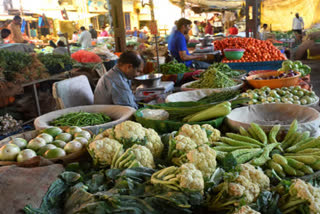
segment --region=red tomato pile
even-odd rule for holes
[[[95,53],[83,50],[79,50],[71,55],[72,59],[73,59],[81,63],[98,63],[102,61],[100,57],[96,54]]]
[[[282,54],[281,54],[280,50],[275,47],[270,41],[264,41],[252,38],[227,38],[222,40],[216,41],[214,42],[214,46],[216,50],[220,50],[223,52],[224,49],[231,48],[243,49],[247,50],[244,53],[243,57],[239,60],[229,60],[225,58],[221,61],[225,63],[238,62],[252,62],[271,61],[284,60],[287,58]]]

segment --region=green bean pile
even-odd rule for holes
[[[81,127],[88,126],[92,126],[106,123],[111,121],[110,117],[102,113],[98,113],[78,112],[73,112],[75,113],[70,113],[63,115],[56,119],[50,122],[50,125],[57,126],[77,126]]]
[[[231,87],[236,85],[236,82],[231,79],[226,75],[220,71],[215,68],[211,67],[212,68],[208,68],[204,73],[202,73],[199,80],[186,87],[191,88],[224,88]]]
[[[177,74],[182,73],[191,72],[190,70],[185,64],[177,62],[176,60],[171,61],[171,62],[160,65],[160,69],[161,73],[166,74]]]

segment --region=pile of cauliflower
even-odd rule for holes
[[[204,178],[207,179],[212,175],[216,168],[216,151],[209,146],[218,140],[220,136],[220,131],[207,124],[201,126],[199,125],[194,125],[184,124],[179,130],[177,134],[174,138],[170,140],[169,153],[168,157],[172,163],[179,166],[185,163],[190,163],[194,164],[196,168],[202,172]]]
[[[268,190],[270,186],[270,182],[269,177],[265,175],[263,171],[259,169],[257,169],[253,166],[249,164],[241,164],[240,166],[241,170],[238,177],[234,181],[229,183],[228,188],[228,193],[230,196],[239,197],[244,197],[244,200],[248,203],[254,202],[257,198],[262,190]]]
[[[210,209],[215,210],[225,210],[230,208],[237,207],[241,205],[239,202],[242,201],[246,203],[244,204],[249,204],[256,201],[260,193],[265,190],[269,190],[270,186],[270,181],[268,177],[262,170],[251,165],[247,163],[239,165],[239,171],[234,173],[230,174],[230,178],[225,180],[213,189],[212,197],[208,205]],[[242,208],[245,210],[247,208]]]
[[[126,121],[111,128],[106,130],[95,137],[94,141],[89,144],[88,150],[96,165],[103,167],[120,168],[142,167],[155,168],[155,159],[160,158],[164,149],[164,145],[161,140],[160,136],[152,129],[144,128],[141,124],[131,121]],[[158,181],[165,178],[170,178],[167,182],[169,187],[177,189],[181,183],[181,188],[189,186],[194,187],[196,182],[198,184],[197,188],[191,188],[191,189],[204,191],[204,179],[208,179],[212,175],[216,168],[216,152],[209,146],[219,139],[220,135],[220,131],[214,128],[210,125],[193,125],[185,124],[179,130],[175,137],[170,139],[168,157],[176,165],[175,169],[168,167],[171,170],[165,172],[176,172],[166,177],[161,176],[154,179],[155,183],[164,183]],[[186,173],[186,168],[191,169],[189,173]]]
[[[296,180],[292,180],[292,184],[290,186],[288,194],[282,195],[284,196],[280,199],[282,206],[280,206],[281,211],[287,213],[290,211],[292,212],[298,208],[297,206],[301,205],[305,205],[309,208],[309,212],[312,214],[316,214],[320,213],[320,188],[312,186],[310,183],[306,183],[306,182],[300,179],[294,179]]]
[[[103,166],[110,166],[113,168],[119,167],[119,164],[115,164],[116,160],[121,159],[121,155],[126,155],[129,157],[122,160],[125,161],[136,160],[138,164],[133,166],[140,166],[144,167],[155,168],[154,158],[159,158],[162,153],[164,146],[159,135],[152,129],[147,129],[141,126],[141,124],[131,121],[126,121],[120,124],[119,124],[112,128],[106,130],[102,133],[96,136],[94,141],[89,144],[88,150],[96,164]],[[129,149],[129,154],[124,152]],[[133,148],[131,147],[136,146]]]

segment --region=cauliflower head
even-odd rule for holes
[[[204,178],[206,179],[210,177],[212,175],[216,168],[217,163],[216,162],[216,152],[206,144],[202,144],[204,145],[199,146],[196,148],[187,153],[187,158],[189,162],[194,164],[196,168],[202,172]]]
[[[140,166],[151,168],[155,168],[155,166],[153,156],[151,152],[147,147],[139,145],[134,145],[134,146],[130,148],[131,152],[135,155],[135,159],[142,165]]]
[[[141,142],[145,141],[145,130],[142,126],[141,124],[131,121],[126,121],[116,125],[113,130],[115,139],[116,139],[121,142],[129,141],[132,142]]]
[[[130,148],[125,151],[121,156],[118,156],[112,161],[111,168],[117,168],[122,169],[126,168],[141,167],[155,168],[153,157],[150,150],[144,146],[136,144]]]
[[[194,165],[190,163],[188,163],[181,165],[179,168],[180,172],[177,176],[180,182],[180,187],[192,190],[197,190],[202,192],[204,188],[204,180],[201,171],[198,170]]]
[[[259,214],[261,213],[254,210],[249,206],[245,205],[247,206],[242,206],[240,209],[233,213],[234,214]]]
[[[88,150],[95,163],[96,163],[102,166],[109,166],[111,165],[113,160],[116,155],[120,155],[123,153],[123,149],[121,144],[117,141],[112,139],[106,138],[104,138],[100,140],[96,140],[90,143],[88,147]]]
[[[194,165],[190,163],[185,163],[187,164],[184,164],[179,167],[173,166],[162,169],[157,172],[154,173],[151,178],[151,183],[156,184],[164,185],[169,188],[176,190],[176,191],[185,190],[185,189],[193,191],[199,191],[203,194],[204,186],[204,180],[201,171],[198,170]]]
[[[195,149],[197,146],[197,144],[190,138],[183,135],[179,135],[174,138],[174,139],[176,142],[176,150],[178,150],[182,152],[186,153],[193,149]]]
[[[194,125],[184,124],[179,130],[178,135],[182,135],[190,138],[198,145],[202,145],[202,144],[210,142],[209,141],[206,131],[203,129],[202,129],[200,125]]]
[[[212,126],[208,124],[205,124],[200,127],[204,128],[207,132],[208,138],[210,143],[212,144],[214,142],[218,142],[221,135],[221,132],[217,129],[213,128]]]
[[[147,141],[147,143],[145,146],[151,151],[152,155],[156,158],[160,158],[161,155],[163,150],[164,146],[162,142],[160,137],[156,131],[152,129],[145,129],[145,133]]]
[[[310,213],[320,213],[320,188],[314,187],[309,183],[307,183],[304,181],[300,179],[295,179],[297,180],[294,180],[290,187],[289,192],[289,193],[291,196],[295,196],[301,199],[308,201],[310,210]]]
[[[244,196],[245,201],[249,203],[254,202],[257,198],[262,190],[265,190],[269,189],[270,183],[270,181],[268,177],[264,174],[262,170],[257,169],[253,166],[249,164],[241,164],[240,166],[241,170],[238,177],[236,178],[234,182],[229,183],[228,190],[228,194],[231,196],[240,197]]]
[[[95,136],[94,140],[100,140],[104,138],[115,139],[114,134],[113,128],[110,128],[101,133]]]

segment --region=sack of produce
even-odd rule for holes
[[[99,133],[100,129],[104,130],[112,127],[124,121],[129,119],[135,111],[135,109],[126,106],[110,105],[90,105],[88,106],[80,106],[59,110],[48,113],[41,116],[36,119],[34,123],[36,129],[42,129],[47,128],[53,126],[80,126],[84,129],[89,130],[95,134]],[[111,121],[102,119],[103,115],[110,117]],[[56,123],[58,118],[62,123]],[[68,118],[62,117],[64,114]],[[92,115],[95,113],[100,113],[98,114]],[[78,118],[74,118],[75,115]],[[75,113],[71,115],[70,113]]]
[[[263,104],[261,105],[252,105],[235,109],[228,115],[226,121],[229,127],[233,130],[238,131],[241,125],[244,128],[248,128],[252,122],[259,124],[263,130],[267,131],[271,130],[274,125],[279,124],[281,125],[281,131],[286,132],[289,128],[291,123],[294,119],[298,119],[298,129],[300,132],[309,131],[312,137],[317,137],[320,135],[319,131],[320,119],[320,114],[315,109],[298,105],[288,104]]]
[[[43,198],[51,185],[64,170],[63,166],[58,164],[34,168],[26,168],[14,166],[6,166],[0,167],[0,182],[3,186],[0,189],[1,198],[0,196],[0,205],[1,213],[22,213],[23,208],[28,204],[29,204],[35,207],[40,207]]]

